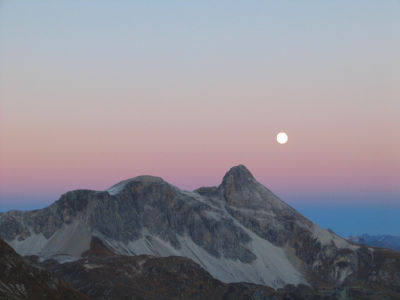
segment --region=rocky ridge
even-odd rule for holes
[[[194,191],[183,191],[158,177],[140,176],[118,183],[106,191],[77,190],[66,193],[55,203],[41,210],[24,212],[12,211],[0,215],[0,236],[22,255],[38,255],[41,260],[54,259],[61,263],[79,261],[88,250],[94,239],[99,240],[110,253],[129,256],[150,255],[157,257],[180,256],[191,259],[218,280],[226,283],[241,282],[268,285],[274,288],[279,288],[289,284],[297,285],[328,286],[340,285],[346,282],[372,281],[386,286],[391,290],[400,285],[396,270],[383,263],[375,275],[362,278],[364,270],[372,271],[371,266],[380,265],[375,258],[378,250],[353,244],[313,223],[282,201],[253,177],[246,167],[239,165],[228,171],[219,186],[200,188]],[[397,264],[398,257],[384,254]],[[390,276],[391,281],[382,279]]]

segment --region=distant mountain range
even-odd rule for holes
[[[363,234],[360,236],[350,236],[348,239],[354,243],[383,248],[386,248],[398,251],[400,251],[400,236],[386,235],[373,235]]]
[[[213,187],[203,187],[193,191],[181,190],[158,177],[140,176],[120,182],[105,191],[79,190],[68,192],[53,204],[43,209],[31,211],[11,211],[0,214],[0,236],[19,254],[28,258],[30,263],[50,271],[58,278],[63,279],[80,292],[93,299],[340,299],[344,295],[350,299],[400,299],[400,254],[386,249],[371,248],[354,243],[318,226],[289,206],[256,180],[245,166],[240,165],[230,169],[225,175],[220,185]]]

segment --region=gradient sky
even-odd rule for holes
[[[224,174],[232,165],[245,164],[259,181],[312,220],[341,234],[382,233],[400,234],[400,1],[394,1],[116,1],[4,1],[0,2],[0,212],[11,208],[30,209],[46,206],[68,190],[82,188],[103,190],[121,180],[143,174],[157,175],[181,188],[192,189],[206,185],[218,185]],[[281,129],[289,134],[289,143],[278,145],[274,137]]]

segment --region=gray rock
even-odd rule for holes
[[[328,231],[321,229],[281,200],[268,189],[257,181],[244,165],[240,165],[229,169],[218,187],[202,187],[192,192],[181,190],[158,177],[140,176],[120,182],[106,191],[77,190],[66,193],[57,201],[44,209],[24,212],[12,211],[0,215],[0,236],[23,255],[33,255],[60,260],[76,260],[87,250],[93,238],[97,238],[114,253],[131,255],[146,254],[161,256],[179,255],[191,258],[218,279],[227,282],[245,281],[255,283],[266,283],[274,287],[280,287],[286,283],[299,284],[322,280],[330,283],[341,282],[360,269],[360,255],[356,246]]]

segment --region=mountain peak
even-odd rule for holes
[[[259,194],[259,190],[263,188],[261,186],[257,181],[248,169],[243,165],[239,165],[233,167],[227,172],[223,178],[222,182],[218,188],[223,194],[225,199],[230,205],[239,206],[249,207],[263,202],[262,197],[254,196]]]
[[[253,175],[251,173],[247,168],[247,167],[241,164],[231,168],[224,176],[222,181],[222,185],[230,184],[234,183],[240,185],[244,185],[250,183],[254,183],[255,179]]]

